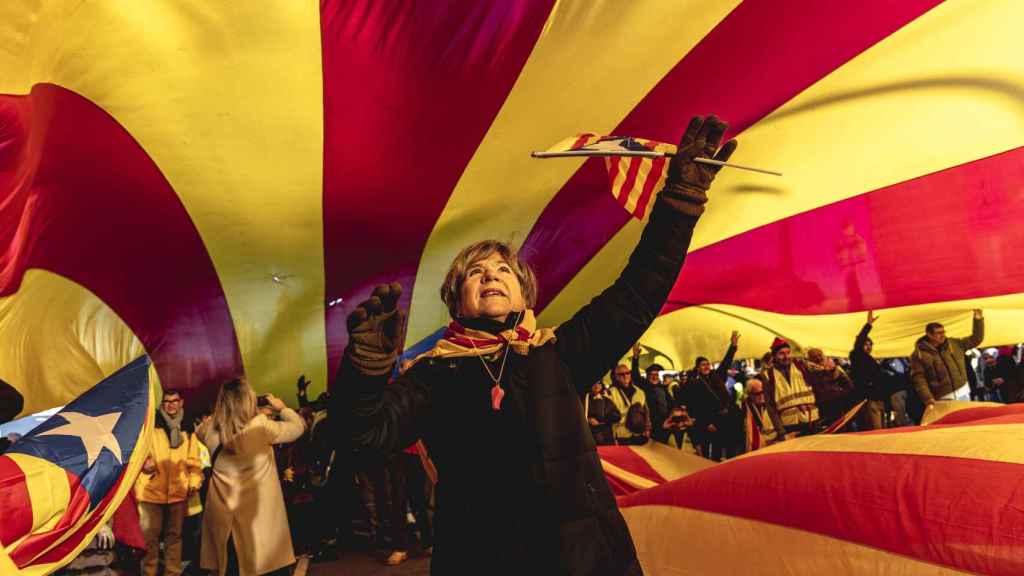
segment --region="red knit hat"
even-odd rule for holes
[[[784,348],[791,348],[791,347],[787,340],[783,339],[779,337],[776,337],[771,346],[771,351],[773,355],[778,351]]]

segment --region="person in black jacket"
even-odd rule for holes
[[[869,335],[874,323],[879,318],[869,311],[867,321],[856,338],[853,348],[850,353],[851,368],[850,375],[855,387],[855,395],[868,399],[867,403],[860,415],[860,425],[863,430],[882,429],[882,417],[885,410],[886,401],[893,392],[893,387],[889,377],[883,370],[879,362],[872,357],[873,343]]]
[[[738,347],[739,333],[734,331],[731,336],[730,345],[722,361],[717,370],[712,370],[710,362],[707,358],[698,357],[685,395],[685,401],[690,414],[695,422],[691,430],[691,437],[695,443],[700,444],[702,455],[717,461],[735,456],[742,452],[745,436],[742,412],[732,398],[726,385],[728,374]]]
[[[11,385],[0,379],[0,424],[8,422],[12,420],[19,415],[23,408],[24,404],[24,399],[20,392]]]
[[[642,574],[630,533],[605,478],[579,397],[635,343],[656,317],[674,285],[717,168],[694,162],[696,156],[726,160],[737,146],[733,140],[718,148],[727,125],[713,116],[693,119],[685,132],[639,242],[617,281],[557,328],[538,329],[532,311],[537,289],[532,272],[505,243],[490,241],[470,245],[457,256],[440,290],[453,320],[445,336],[392,384],[384,385],[394,365],[404,323],[397,302],[402,288],[396,284],[380,287],[348,316],[349,341],[332,392],[333,414],[345,414],[340,423],[345,441],[362,450],[394,451],[421,436],[437,468],[435,536],[431,573],[627,575]]]
[[[673,402],[667,383],[663,382],[660,374],[664,367],[656,363],[647,366],[642,376],[639,367],[640,343],[633,345],[631,364],[631,378],[644,392],[648,413],[650,428],[650,437],[656,441],[667,444],[672,430],[664,428],[663,423],[670,414]]]
[[[603,382],[598,381],[591,388],[590,392],[586,395],[584,403],[584,412],[596,445],[614,445],[615,441],[612,426],[621,419],[621,414],[605,390]]]

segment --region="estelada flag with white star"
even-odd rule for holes
[[[74,559],[113,514],[131,489],[147,453],[147,442],[153,427],[155,394],[150,385],[148,357],[143,356],[130,363],[89,390],[20,439],[0,459],[0,572],[24,576],[49,574]]]

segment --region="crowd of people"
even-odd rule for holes
[[[492,573],[642,574],[631,535],[604,477],[597,445],[663,443],[721,461],[763,444],[842,428],[869,429],[908,424],[939,400],[973,398],[1016,402],[1022,399],[1019,351],[987,349],[977,362],[967,356],[983,339],[984,320],[977,310],[970,338],[948,338],[942,325],[931,322],[907,358],[875,359],[870,333],[878,318],[871,313],[846,358],[831,358],[818,349],[795,350],[790,342],[778,337],[759,361],[734,361],[761,353],[740,353],[740,334],[734,332],[718,365],[700,356],[690,370],[673,372],[656,363],[640,369],[641,337],[662,308],[676,280],[718,167],[694,161],[699,157],[725,162],[736,148],[735,140],[719,145],[728,125],[713,116],[694,118],[684,134],[640,240],[618,279],[558,328],[538,328],[533,311],[539,289],[533,272],[508,244],[490,240],[470,245],[456,256],[440,290],[453,322],[430,351],[399,364],[405,324],[399,284],[379,285],[347,318],[349,340],[330,394],[309,402],[305,377],[298,379],[298,413],[272,395],[258,396],[243,378],[223,383],[212,411],[187,420],[181,392],[167,388],[157,411],[154,438],[135,491],[146,550],[138,563],[141,574],[175,576],[193,568],[221,575],[288,573],[298,553],[322,553],[352,546],[361,536],[379,547],[386,564],[401,564],[414,550],[431,557],[432,574]],[[631,348],[630,365],[616,364]]]
[[[634,345],[631,366],[620,364],[611,371],[610,385],[595,383],[584,399],[591,431],[597,445],[636,445],[654,441],[689,449],[718,462],[752,448],[808,434],[877,429],[916,423],[937,400],[978,400],[1011,403],[1024,401],[1024,368],[1020,346],[1013,345],[976,350],[985,335],[982,311],[975,311],[972,335],[962,338],[948,338],[941,323],[929,323],[906,357],[875,359],[870,333],[878,317],[870,312],[847,357],[829,358],[820,349],[809,348],[798,358],[787,340],[778,337],[760,360],[735,362],[740,335],[734,332],[724,357],[714,368],[707,358],[699,357],[690,371],[670,371],[655,363],[640,371],[641,345]]]
[[[186,419],[184,399],[179,390],[166,389],[156,414],[156,430],[134,492],[145,550],[139,552],[137,574],[287,574],[298,553],[324,559],[360,541],[381,551],[384,564],[402,564],[413,551],[430,556],[433,544],[434,489],[438,471],[420,438],[384,451],[349,450],[337,442],[339,430],[329,428],[330,395],[325,392],[314,403],[307,399],[308,380],[300,376],[296,388],[297,412],[272,395],[257,396],[243,378],[223,384],[213,410]],[[847,430],[867,430],[911,424],[938,400],[967,399],[1008,402],[1024,402],[1024,366],[1019,345],[975,350],[983,337],[985,319],[976,310],[972,335],[965,338],[948,338],[942,325],[930,322],[908,357],[875,359],[870,333],[878,318],[871,311],[847,358],[830,358],[813,347],[797,358],[788,342],[780,338],[755,362],[752,353],[740,354],[740,333],[733,332],[723,358],[716,364],[700,356],[689,371],[672,371],[655,362],[641,369],[642,345],[633,344],[629,364],[620,364],[582,394],[581,405],[594,445],[639,445],[655,441],[721,461],[750,449],[752,432],[765,444],[821,432],[840,420]],[[113,535],[106,526],[78,561],[65,569],[65,574],[101,574],[96,567],[113,562]],[[406,373],[414,364],[408,359],[397,373]],[[468,452],[462,460],[475,462]]]

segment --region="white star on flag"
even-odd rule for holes
[[[123,463],[121,449],[113,430],[121,416],[121,412],[110,413],[98,416],[90,416],[75,412],[65,412],[57,414],[69,423],[41,433],[37,436],[54,435],[76,436],[82,440],[87,456],[87,466],[91,467],[104,447],[110,450],[119,463]]]

